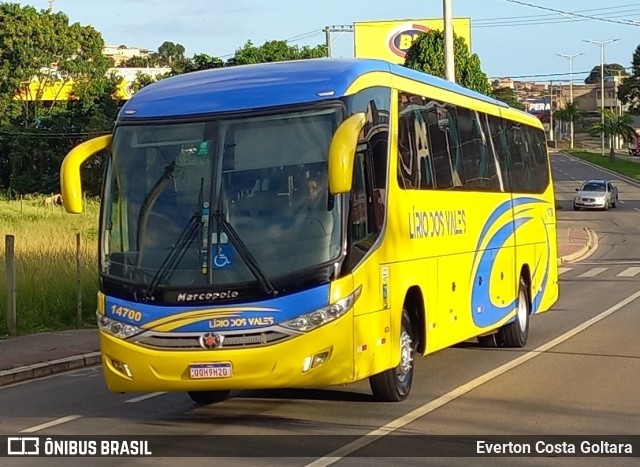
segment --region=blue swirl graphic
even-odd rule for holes
[[[478,239],[474,261],[474,269],[471,298],[472,319],[477,327],[489,327],[502,320],[516,309],[517,303],[517,296],[507,304],[499,305],[492,303],[490,293],[490,286],[491,274],[497,254],[520,227],[531,221],[534,217],[523,215],[533,209],[526,208],[526,204],[540,204],[545,202],[532,197],[521,197],[503,203],[497,207],[487,220]],[[547,230],[542,222],[545,234],[547,248],[546,255],[547,260],[541,285],[532,298],[532,313],[536,313],[540,307],[541,301],[550,273],[550,245]],[[511,209],[514,209],[514,216],[521,216],[511,221],[510,215],[504,223],[482,248],[488,233],[503,215]],[[533,272],[533,277],[537,277],[543,258],[539,257]],[[524,208],[515,213],[517,207]]]
[[[513,226],[510,222],[500,228],[491,238],[488,243],[486,249],[481,252],[480,260],[477,267],[472,288],[472,295],[471,299],[472,309],[472,317],[475,324],[480,327],[486,327],[496,323],[508,315],[514,308],[516,303],[516,299],[505,305],[500,306],[492,303],[490,295],[490,279],[495,260],[494,254],[501,248],[513,234],[514,230],[532,219],[531,217],[515,219]]]

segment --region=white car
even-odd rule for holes
[[[576,194],[574,198],[573,206],[574,210],[587,209],[602,209],[606,210],[610,207],[616,207],[618,203],[618,189],[609,180],[586,180],[581,187],[576,189]]]

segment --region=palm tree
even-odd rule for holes
[[[635,133],[635,129],[632,125],[633,119],[631,115],[627,113],[621,115],[617,115],[611,110],[604,110],[604,126],[601,121],[595,124],[591,127],[592,134],[599,134],[603,133],[609,139],[610,147],[609,162],[615,162],[615,136],[622,136],[627,141],[633,137]]]
[[[564,108],[556,110],[553,117],[560,121],[569,122],[570,124],[570,148],[573,149],[574,147],[574,122],[577,122],[583,118],[583,115],[574,101],[566,104]]]

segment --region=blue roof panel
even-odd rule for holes
[[[381,60],[363,59],[311,59],[283,62],[275,62],[215,69],[189,73],[165,79],[147,86],[136,93],[124,106],[120,114],[121,119],[181,117],[195,115],[237,111],[314,102],[343,96],[350,85],[360,76],[370,72],[385,71],[494,103],[498,101],[445,80]]]

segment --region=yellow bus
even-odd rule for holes
[[[317,59],[224,68],[168,78],[138,91],[121,109],[113,134],[82,143],[68,154],[61,169],[63,200],[68,212],[82,212],[81,163],[93,154],[108,150],[99,232],[99,303],[97,312],[104,376],[109,389],[116,392],[186,391],[197,404],[223,401],[231,390],[270,388],[305,388],[344,384],[368,378],[376,401],[403,401],[411,390],[415,358],[476,337],[483,346],[520,347],[527,343],[530,316],[548,310],[558,297],[558,286],[554,191],[543,129],[538,119],[493,99],[438,78],[382,61],[362,59]]]

